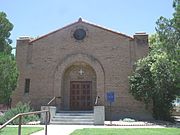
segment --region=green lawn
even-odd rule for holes
[[[0,130],[0,135],[17,135],[18,133],[18,128],[16,127],[5,127],[4,129]],[[44,129],[40,127],[22,127],[21,131],[22,129],[21,134],[24,135],[31,135],[29,134],[39,131]]]
[[[73,135],[180,135],[180,128],[149,128],[144,129],[140,128],[134,129],[126,128],[122,129],[114,128],[115,129],[111,128],[105,128],[107,129],[103,128],[104,129],[98,128],[94,128],[88,129],[89,128],[85,129],[80,129],[76,130],[72,133],[70,134]]]

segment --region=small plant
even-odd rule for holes
[[[135,120],[131,118],[125,118],[124,117],[123,122],[135,122]]]
[[[31,109],[29,104],[25,103],[23,103],[19,102],[16,106],[16,107],[11,109],[6,112],[5,113],[3,116],[0,116],[0,124],[3,124],[9,120],[13,117],[20,113],[32,112],[33,110]],[[31,121],[38,121],[39,119],[40,118],[36,115],[26,115],[22,117],[22,124],[25,124]],[[16,119],[9,124],[11,124],[15,125],[18,124],[19,120],[18,118]]]

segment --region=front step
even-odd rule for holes
[[[56,113],[56,114],[51,120],[50,124],[54,124],[67,125],[92,125],[94,124],[94,120],[93,111],[63,111]]]
[[[61,121],[63,122],[59,121],[53,121],[49,124],[56,125],[94,125],[94,122],[67,122]]]
[[[60,111],[56,113],[56,116],[93,116],[93,111]]]

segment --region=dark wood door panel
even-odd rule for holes
[[[70,106],[71,110],[91,110],[93,106],[92,105],[92,82],[90,81],[71,81],[70,84]]]

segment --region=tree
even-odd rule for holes
[[[179,86],[180,86],[179,72],[180,64],[180,26],[180,0],[175,0],[172,6],[176,9],[172,19],[167,19],[162,17],[157,21],[156,34],[150,37],[150,52],[147,57],[140,60],[136,63],[136,68],[132,76],[130,76],[130,92],[137,100],[142,101],[148,106],[151,103],[153,103],[153,114],[154,118],[164,120],[171,120],[172,109],[173,109],[172,103],[176,96],[180,94]]]
[[[14,90],[15,88],[17,83],[18,73],[16,65],[16,62],[14,57],[11,53],[12,48],[10,45],[11,42],[12,44],[12,40],[9,39],[10,35],[10,31],[12,30],[13,26],[6,17],[6,15],[4,12],[0,12],[0,103],[7,103],[10,98],[13,89]]]
[[[0,52],[5,52],[3,53],[11,54],[12,47],[9,45],[13,42],[11,41],[13,40],[9,39],[10,35],[10,32],[13,28],[12,22],[11,24],[8,19],[5,17],[7,17],[5,13],[4,12],[0,12]]]
[[[145,57],[147,58],[140,59],[136,64],[136,68],[132,76],[131,75],[129,79],[130,83],[130,91],[135,98],[136,99],[145,103],[147,109],[149,103],[151,102],[153,94],[153,90],[154,82],[151,71],[150,72],[151,65],[150,60],[151,62],[151,57]]]
[[[15,59],[10,55],[4,54],[5,53],[0,53],[0,103],[7,103],[11,95],[13,89],[14,90],[15,88],[17,83],[18,73],[18,72]]]

